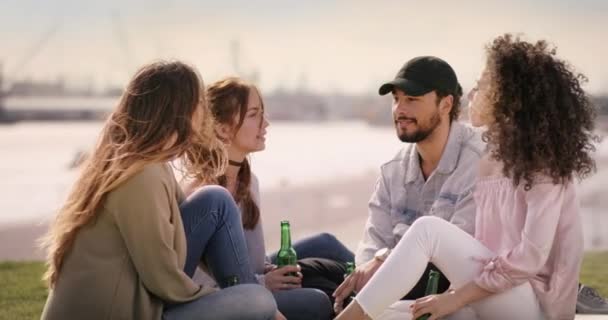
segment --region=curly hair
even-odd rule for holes
[[[564,183],[572,180],[574,173],[580,179],[586,178],[597,169],[591,155],[595,150],[594,142],[599,142],[599,137],[593,133],[596,111],[589,98],[580,86],[588,79],[583,75],[572,71],[568,63],[556,57],[556,49],[543,40],[532,43],[526,42],[510,34],[505,34],[495,39],[486,47],[487,55],[487,70],[489,77],[488,99],[493,122],[484,134],[484,139],[490,146],[490,155],[492,159],[502,162],[504,175],[511,178],[516,186],[523,181],[525,190],[530,190],[538,173],[550,177],[555,184]]]
[[[437,106],[443,98],[449,95],[453,95],[453,102],[452,107],[450,111],[449,118],[450,122],[458,119],[460,115],[461,107],[461,100],[463,93],[462,88],[459,83],[455,91],[451,92],[440,90],[439,89],[435,90],[437,97],[436,102]]]

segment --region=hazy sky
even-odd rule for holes
[[[325,92],[374,93],[382,81],[391,79],[402,64],[414,56],[431,54],[444,58],[454,67],[463,86],[469,88],[484,65],[483,46],[493,38],[505,32],[524,33],[529,40],[547,39],[558,47],[558,54],[591,79],[586,87],[590,92],[608,91],[608,0],[468,1],[409,1],[237,0],[216,2],[195,0],[107,0],[103,1],[79,0],[0,0],[0,60],[8,77],[12,79],[55,79],[60,77],[78,85],[93,82],[98,88],[110,84],[124,84],[139,65],[160,58],[175,58],[184,60],[198,67],[206,83],[235,72],[230,48],[238,41],[240,67],[245,73],[259,72],[262,90],[271,90],[281,86],[289,89],[301,86]]]

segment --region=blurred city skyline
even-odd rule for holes
[[[444,58],[454,67],[464,88],[471,88],[485,61],[483,47],[495,37],[506,32],[523,33],[528,40],[545,39],[558,47],[558,56],[565,59],[590,79],[585,88],[592,94],[608,93],[608,63],[600,58],[608,56],[608,45],[604,40],[608,32],[608,2],[599,0],[550,0],[500,2],[494,1],[382,1],[252,1],[236,0],[216,2],[187,0],[165,1],[128,0],[88,1],[60,0],[49,2],[30,0],[3,0],[0,4],[0,36],[3,40],[0,55],[6,85],[21,80],[50,81],[62,79],[71,86],[91,86],[100,89],[110,86],[123,86],[139,65],[158,59],[181,59],[196,66],[207,83],[235,73],[258,80],[261,90],[292,89],[305,89],[323,93],[373,94],[382,82],[392,78],[402,63],[415,56],[431,54]]]

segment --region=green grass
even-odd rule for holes
[[[601,293],[603,297],[608,297],[608,250],[603,252],[590,252],[585,254],[580,279],[583,284],[597,289]]]
[[[0,320],[35,319],[39,319],[47,296],[47,291],[45,286],[41,279],[44,269],[43,263],[39,262],[4,262],[0,264]]]
[[[40,262],[2,262],[0,265],[0,320],[39,319],[47,296],[47,291],[41,280],[42,273],[44,272],[44,265]],[[608,297],[608,251],[606,252],[591,252],[586,254],[583,263],[583,267],[581,273],[581,282],[597,289],[601,292],[604,297]]]

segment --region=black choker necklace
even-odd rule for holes
[[[237,167],[241,167],[243,165],[244,161],[243,162],[239,162],[231,160],[229,160],[229,165],[235,166]]]

